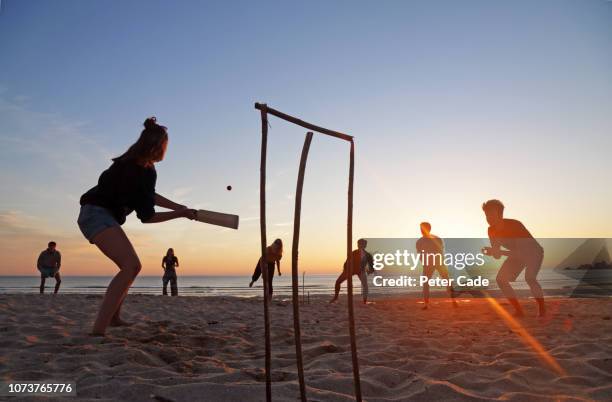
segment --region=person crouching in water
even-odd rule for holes
[[[336,302],[338,298],[342,282],[348,279],[348,275],[357,275],[360,279],[362,291],[363,303],[367,305],[368,293],[368,285],[367,274],[374,272],[373,267],[373,258],[371,254],[366,251],[367,240],[363,239],[359,239],[357,243],[358,249],[352,251],[352,267],[348,269],[348,261],[345,261],[342,272],[335,282],[335,293],[330,303]]]
[[[268,293],[271,299],[273,292],[273,279],[276,265],[278,271],[278,275],[281,276],[280,261],[282,259],[283,249],[282,239],[276,239],[272,244],[266,248],[266,253],[265,258],[264,269],[267,269]],[[249,287],[252,287],[262,274],[262,263],[261,256],[255,268]]]
[[[503,255],[508,256],[500,268],[496,279],[499,287],[515,310],[515,316],[520,317],[524,315],[523,310],[510,283],[515,281],[520,273],[525,269],[525,279],[537,303],[540,317],[544,317],[546,312],[542,288],[537,280],[537,276],[540,270],[543,261],[544,251],[542,247],[521,222],[517,220],[504,218],[504,206],[501,201],[493,199],[486,202],[482,205],[489,226],[488,230],[491,246],[483,249],[484,253],[498,259]],[[502,251],[501,247],[507,249]]]
[[[51,278],[52,276],[56,281],[54,292],[54,294],[57,294],[59,290],[61,282],[61,278],[59,271],[61,264],[61,254],[56,248],[56,243],[52,241],[48,243],[48,248],[41,252],[37,261],[37,267],[41,275],[40,294],[44,294],[45,282],[47,277]]]
[[[172,296],[178,296],[177,280],[177,276],[176,272],[175,267],[179,267],[178,258],[174,254],[174,250],[171,248],[169,248],[166,255],[162,258],[162,267],[164,270],[164,274],[162,279],[163,285],[163,295],[167,295],[167,287],[169,281],[170,283]]]

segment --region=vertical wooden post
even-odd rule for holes
[[[265,182],[267,135],[268,124],[267,119],[268,113],[289,122],[323,134],[342,139],[350,142],[350,158],[347,223],[347,264],[352,272],[352,234],[353,200],[354,162],[354,144],[352,136],[314,125],[269,107],[265,104],[255,103],[255,108],[261,111],[262,127],[262,139],[260,181],[260,217],[262,248],[262,273],[264,280],[264,307],[266,354],[266,393],[267,401],[271,401],[270,356],[270,327],[268,305],[268,278],[267,266],[265,262],[266,246],[265,196]],[[362,402],[355,331],[352,285],[352,275],[348,275],[348,313],[355,393],[356,401]],[[294,279],[293,283],[294,309],[298,306],[296,298],[297,293]],[[294,311],[294,325],[299,325],[299,309]],[[300,382],[303,401],[305,397],[302,389],[303,385],[303,378]],[[297,268],[297,242],[294,250]],[[296,207],[298,223],[299,230],[299,211]],[[296,341],[296,349],[299,344],[301,348],[301,342]],[[306,142],[310,143],[308,136],[313,134],[308,133]],[[300,332],[295,330],[296,336],[300,336]],[[303,151],[304,165],[305,163],[304,148]],[[301,186],[300,188],[300,203],[301,201]],[[295,239],[296,232],[294,232],[294,243]],[[300,362],[297,367],[302,367]],[[292,272],[294,278],[296,273]],[[301,350],[299,354],[301,360]]]
[[[270,333],[268,279],[268,269],[266,259],[266,249],[267,245],[266,232],[266,170],[268,125],[267,110],[264,104],[261,110],[261,121],[262,139],[261,150],[260,173],[260,223],[261,245],[261,258],[260,263],[264,285],[264,314],[265,348],[265,367],[266,389],[266,401],[271,402],[271,348]]]
[[[296,354],[296,358],[301,400],[306,401],[306,394],[304,377],[300,322],[299,311],[299,290],[298,267],[298,255],[300,228],[301,205],[303,184],[306,165],[310,144],[313,136],[313,132],[307,132],[301,156],[295,198],[294,223],[293,232],[292,255],[292,293],[293,309],[294,335]]]
[[[352,232],[353,210],[353,192],[354,170],[354,143],[351,138],[350,145],[350,155],[349,176],[347,222],[347,255],[348,275],[347,282],[348,304],[348,312],[350,339],[353,371],[355,396],[356,401],[361,402],[362,400],[359,367],[356,342],[355,326],[353,302],[352,269],[353,269],[352,252]]]

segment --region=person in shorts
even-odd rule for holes
[[[441,279],[449,280],[448,268],[444,264],[445,245],[443,239],[431,233],[431,224],[428,222],[423,222],[419,225],[422,236],[416,243],[416,249],[417,253],[421,253],[422,257],[423,275],[427,277],[427,280],[431,279],[436,271]],[[430,296],[430,287],[427,281],[423,285],[424,310],[428,309]],[[447,290],[452,301],[454,307],[457,307],[452,286],[448,283]]]
[[[122,155],[113,159],[112,165],[100,175],[97,185],[82,195],[80,201],[81,207],[78,219],[78,225],[85,238],[98,247],[100,251],[118,266],[119,271],[110,283],[101,305],[91,334],[95,336],[103,336],[108,326],[118,326],[128,324],[120,318],[121,307],[130,287],[141,269],[142,265],[132,244],[121,226],[126,221],[126,217],[134,211],[142,223],[158,223],[179,218],[196,219],[196,211],[174,202],[155,192],[157,176],[155,164],[163,160],[166,153],[168,138],[167,128],[158,124],[153,116],[144,122],[144,127],[137,141]],[[161,212],[155,211],[155,206],[171,210]]]
[[[40,254],[37,261],[37,268],[41,275],[40,294],[44,293],[46,278],[54,278],[56,282],[54,291],[54,295],[58,293],[61,283],[61,277],[59,273],[61,265],[61,253],[56,248],[56,243],[52,240],[48,245],[47,249],[43,250]]]
[[[538,314],[541,318],[546,312],[542,288],[536,279],[542,264],[544,253],[543,249],[537,241],[519,220],[504,218],[504,206],[501,201],[493,199],[484,203],[482,207],[489,225],[488,234],[492,247],[485,247],[482,251],[498,260],[503,254],[508,256],[500,268],[496,280],[499,287],[515,310],[515,316],[520,317],[524,315],[523,310],[510,283],[515,281],[521,272],[525,269],[525,279],[538,306]]]

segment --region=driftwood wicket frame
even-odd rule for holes
[[[353,203],[354,161],[354,142],[352,136],[314,125],[269,107],[265,104],[255,103],[255,109],[260,110],[262,139],[260,173],[260,204],[261,264],[264,287],[265,357],[266,401],[271,402],[271,352],[268,284],[267,280],[268,274],[265,258],[267,244],[266,233],[266,169],[268,122],[268,114],[313,131],[341,139],[350,142],[350,155],[348,189],[347,228],[347,266],[352,268],[352,237]],[[302,191],[307,158],[313,133],[307,132],[301,156],[296,191],[292,256],[292,294],[294,329],[297,367],[301,400],[306,401],[305,383],[304,379],[299,310],[298,267],[298,253]],[[355,331],[353,297],[352,275],[348,275],[347,282],[349,329],[354,383],[355,399],[360,402],[362,401]]]

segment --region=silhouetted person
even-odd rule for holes
[[[489,200],[482,205],[489,226],[488,233],[491,243],[491,247],[485,247],[482,251],[498,260],[503,254],[508,256],[500,268],[496,279],[498,285],[514,308],[516,316],[523,316],[523,311],[510,284],[515,281],[520,273],[525,269],[525,279],[538,305],[540,317],[545,315],[545,306],[542,289],[537,280],[537,275],[541,267],[543,259],[543,249],[521,222],[513,219],[507,219],[503,218],[504,206],[500,200]],[[502,251],[501,247],[507,249]]]
[[[178,296],[177,277],[175,268],[179,266],[178,258],[174,255],[174,250],[171,248],[169,248],[166,255],[162,259],[162,267],[164,270],[164,274],[162,279],[163,285],[163,295],[167,295],[167,288],[168,282],[170,282],[171,288],[171,296]]]
[[[267,247],[264,266],[267,270],[268,289],[268,293],[271,297],[273,293],[273,279],[275,271],[275,264],[277,267],[279,276],[281,276],[280,265],[280,260],[282,259],[283,249],[282,239],[276,239],[273,244]],[[262,274],[261,256],[255,268],[249,287],[252,287]]]
[[[164,159],[168,142],[168,136],[166,127],[158,125],[154,117],[146,120],[139,138],[125,153],[114,159],[112,165],[100,175],[97,185],[84,194],[80,201],[81,206],[78,223],[83,235],[119,267],[120,271],[112,280],[105,295],[93,328],[93,335],[103,335],[109,325],[127,325],[120,317],[121,306],[131,285],[141,269],[141,263],[130,241],[121,227],[130,213],[136,210],[137,217],[144,223],[157,223],[179,218],[195,219],[196,211],[162,197],[155,190],[157,175],[154,164]],[[155,212],[156,205],[173,211]]]
[[[361,283],[363,303],[367,305],[368,293],[368,287],[367,274],[373,272],[373,258],[371,254],[366,251],[367,244],[367,240],[361,238],[357,243],[358,249],[352,251],[352,267],[349,267],[348,261],[345,261],[343,268],[343,272],[340,274],[335,283],[335,293],[330,303],[334,303],[338,298],[342,282],[348,279],[348,275],[357,275]]]
[[[416,249],[417,253],[422,253],[423,274],[429,280],[437,270],[439,277],[449,280],[448,268],[444,265],[444,241],[431,233],[431,224],[423,221],[420,225],[422,236],[416,243]],[[423,310],[429,308],[429,301],[430,287],[427,281],[423,286],[424,305]],[[447,290],[452,300],[454,307],[457,307],[452,286],[448,285]]]
[[[61,254],[56,248],[56,243],[52,241],[48,243],[48,248],[42,251],[39,256],[37,262],[37,267],[41,274],[40,294],[44,294],[45,282],[47,277],[51,278],[51,277],[55,278],[56,282],[54,291],[54,295],[58,293],[61,283],[61,277],[59,273],[61,265]]]

